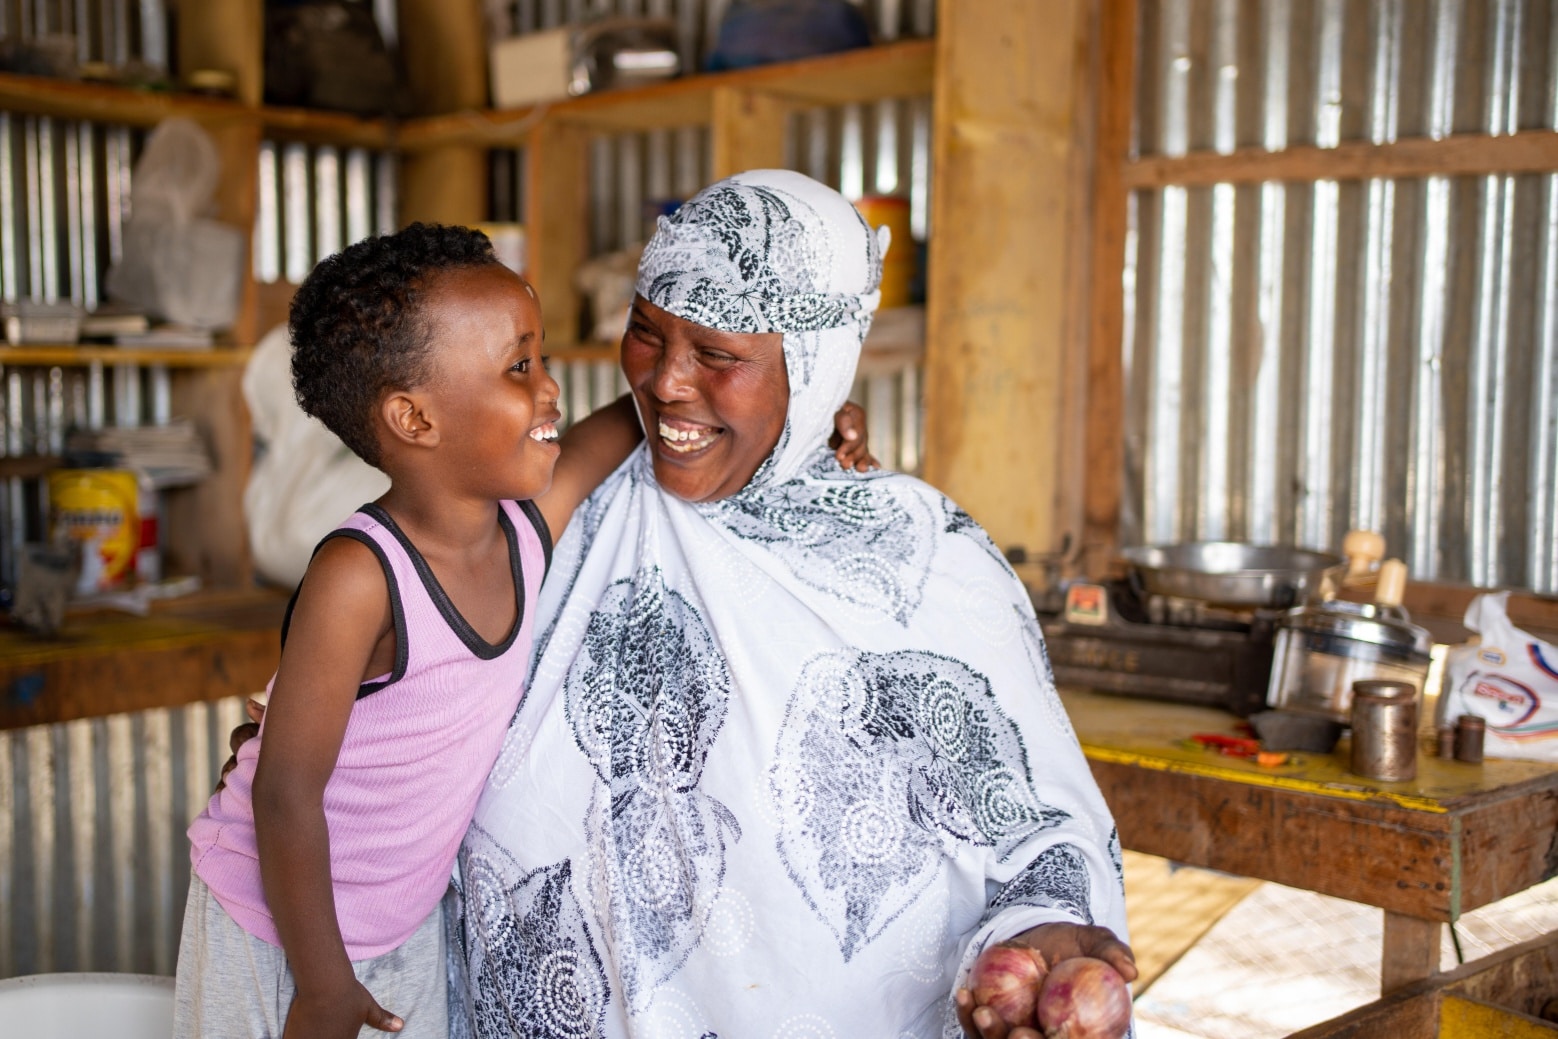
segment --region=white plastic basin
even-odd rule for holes
[[[0,981],[0,1039],[82,1039],[109,1036],[119,1039],[168,1039],[173,1028],[174,978],[126,973],[59,973],[24,976]]]

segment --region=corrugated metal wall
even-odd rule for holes
[[[1128,543],[1223,537],[1335,547],[1350,527],[1379,529],[1418,578],[1558,591],[1558,174],[1178,187],[1134,193],[1126,275],[1127,485],[1121,537]],[[1143,0],[1136,148],[1143,156],[1400,139],[1558,127],[1558,3],[1538,0]]]
[[[242,697],[0,733],[0,927],[0,977],[58,971],[119,971],[172,974],[189,876],[188,823],[205,805],[228,752],[228,733],[244,720]]]

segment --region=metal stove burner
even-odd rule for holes
[[[1160,596],[1141,597],[1125,582],[1068,587],[1064,606],[1053,593],[1033,595],[1057,683],[1146,698],[1219,707],[1244,717],[1264,709],[1273,652],[1275,624],[1282,611],[1258,609],[1227,609],[1195,600]]]

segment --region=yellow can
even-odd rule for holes
[[[63,537],[81,549],[82,569],[76,591],[84,594],[124,586],[132,575],[139,539],[137,476],[132,471],[104,469],[63,469],[52,472],[48,480],[51,534],[56,541]]]
[[[915,246],[911,236],[910,205],[908,198],[897,196],[867,195],[856,201],[856,208],[872,228],[888,227],[891,233],[891,241],[883,265],[880,307],[884,309],[906,305],[910,300],[910,287],[917,270]]]

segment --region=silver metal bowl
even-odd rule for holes
[[[1288,608],[1319,598],[1328,578],[1338,582],[1347,565],[1343,556],[1282,545],[1259,545],[1236,542],[1186,542],[1177,544],[1127,547],[1121,553],[1144,592],[1228,606]]]

